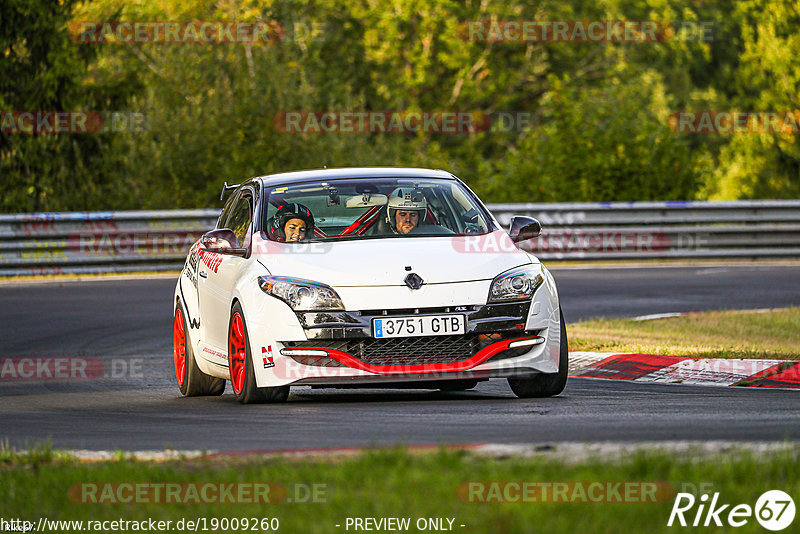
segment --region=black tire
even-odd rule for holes
[[[237,301],[232,308],[228,331],[228,355],[232,386],[237,400],[242,404],[265,403],[277,403],[286,401],[290,390],[290,386],[269,387],[257,387],[245,318],[241,305]],[[242,331],[237,334],[234,329],[235,319],[240,318]],[[242,349],[241,345],[243,341],[244,362],[241,361]],[[237,365],[244,365],[244,369],[240,370]],[[234,373],[242,375],[235,378]],[[238,354],[237,359],[232,356]]]
[[[195,396],[219,396],[224,392],[226,380],[205,374],[197,366],[193,353],[192,346],[188,339],[188,331],[185,312],[179,300],[175,309],[174,325],[174,354],[176,369],[176,376],[181,394],[188,397]],[[182,381],[178,363],[179,345],[177,333],[179,320],[183,328],[183,347],[185,354],[183,361],[183,379]]]
[[[478,381],[476,380],[462,379],[464,380],[456,380],[444,383],[440,385],[438,389],[443,392],[464,391],[474,389],[477,385]]]
[[[561,310],[559,310],[561,327],[559,369],[557,373],[543,373],[530,378],[509,378],[508,381],[510,387],[516,396],[520,398],[541,398],[554,396],[560,394],[564,390],[567,381],[569,361],[568,360],[568,341],[565,323]]]

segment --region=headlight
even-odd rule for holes
[[[258,278],[259,285],[264,292],[284,301],[295,311],[324,311],[344,310],[343,304],[337,293],[330,287],[324,284],[313,281],[280,276],[262,276]]]
[[[488,300],[488,303],[499,303],[522,300],[527,300],[531,298],[538,287],[544,282],[544,278],[538,266],[530,265],[512,269],[503,273],[495,278],[492,283]]]

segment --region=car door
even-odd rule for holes
[[[200,320],[200,285],[205,279],[199,277],[200,270],[207,276],[207,268],[200,259],[202,252],[199,240],[189,248],[186,264],[179,278],[181,299],[183,303],[187,321],[191,330],[199,329],[199,341],[203,339],[202,331],[204,326]],[[223,208],[216,224],[215,229],[223,228],[238,197],[238,193],[230,196]],[[193,339],[198,339],[193,332]]]
[[[200,314],[203,324],[201,341],[204,345],[226,354],[228,327],[232,298],[232,291],[240,272],[248,261],[249,254],[244,258],[239,256],[201,250],[198,281]],[[226,221],[220,221],[220,228],[227,228],[233,231],[237,238],[239,247],[250,249],[253,223],[254,198],[251,190],[243,189],[234,202]]]

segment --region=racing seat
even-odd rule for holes
[[[373,225],[365,234],[366,235],[374,236],[379,235],[393,235],[394,233],[389,224],[386,220],[386,210],[382,208],[380,215],[378,219]]]
[[[267,219],[265,227],[263,227],[267,229],[264,232],[270,240],[276,241],[275,237],[270,230],[271,230],[273,222],[274,222],[274,216],[272,216]]]

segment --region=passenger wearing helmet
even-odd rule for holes
[[[421,190],[417,189],[400,187],[396,189],[389,195],[389,199],[387,205],[387,217],[386,221],[394,233],[404,235],[409,233],[420,225],[425,219],[427,212],[427,202]]]
[[[300,241],[313,232],[314,224],[314,217],[307,207],[298,203],[292,203],[281,206],[268,226],[268,234],[269,238],[275,241],[285,242],[292,241]]]

